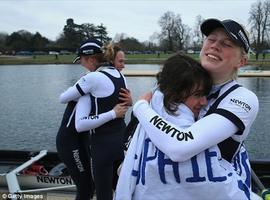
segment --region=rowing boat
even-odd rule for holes
[[[7,189],[9,193],[13,194],[20,193],[29,193],[34,192],[49,191],[53,190],[58,191],[66,191],[75,192],[75,187],[73,181],[69,175],[65,166],[60,160],[56,152],[48,152],[45,150],[38,152],[24,151],[20,151],[0,150],[0,187]]]

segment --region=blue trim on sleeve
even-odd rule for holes
[[[214,113],[216,113],[226,118],[236,125],[239,129],[239,131],[235,134],[240,135],[241,135],[245,129],[245,125],[244,124],[240,119],[240,118],[236,116],[236,115],[229,111],[224,109],[219,109],[221,108],[214,110]]]
[[[76,84],[76,87],[78,91],[81,95],[82,96],[86,95],[85,94],[79,85],[80,84]]]

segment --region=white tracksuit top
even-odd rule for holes
[[[137,200],[142,199],[152,200],[162,199],[170,200],[181,199],[185,200],[204,199],[220,199],[224,200],[235,199],[250,199],[251,186],[250,173],[250,166],[247,153],[242,143],[247,136],[251,125],[255,119],[258,111],[258,100],[255,94],[243,87],[239,87],[227,95],[220,103],[215,112],[201,119],[194,123],[193,117],[191,111],[184,105],[179,106],[179,116],[171,116],[166,113],[163,106],[163,98],[161,93],[156,92],[153,97],[152,104],[152,109],[146,101],[141,100],[136,103],[133,110],[139,120],[141,125],[146,132],[146,137],[141,155],[136,155],[140,160],[140,164],[136,173],[137,181],[133,198]],[[240,144],[235,152],[233,157],[229,162],[221,157],[221,152],[217,144],[230,137]],[[231,81],[222,87],[219,96],[237,82]],[[209,102],[209,106],[204,109],[208,110],[215,100]],[[206,113],[202,110],[201,117]]]

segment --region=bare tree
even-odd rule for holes
[[[265,17],[266,15],[265,20],[265,25],[267,25],[263,28],[265,28],[264,30],[266,31],[262,31],[266,34],[263,34],[262,39],[262,41],[268,40],[267,42],[269,46],[270,40],[269,42],[270,38],[270,0],[266,0],[264,3]]]
[[[167,11],[159,20],[159,22],[158,22],[161,27],[161,33],[162,39],[164,39],[168,41],[168,50],[172,51],[173,49],[173,31],[175,24],[175,14],[173,12],[169,11]]]
[[[190,35],[190,31],[191,29],[186,25],[182,23],[182,20],[180,15],[177,15],[175,18],[175,24],[173,32],[173,37],[175,38],[176,46],[178,50],[183,50],[185,46],[186,43],[187,45],[190,38],[189,35]]]
[[[200,27],[202,23],[204,20],[202,16],[200,15],[198,15],[195,20],[195,25],[193,29],[193,45],[192,45],[194,49],[198,50],[200,49],[203,42],[203,35],[200,29]]]
[[[267,39],[270,29],[270,0],[267,0],[263,1],[259,1],[253,4],[252,4],[250,12],[249,22],[251,25],[251,29],[250,33],[252,34],[253,45],[257,53],[263,49],[267,43],[266,39]]]
[[[183,24],[182,21],[181,17],[179,14],[175,15],[176,14],[170,11],[168,11],[160,18],[159,23],[160,27],[161,25],[161,32],[160,37],[161,41],[160,43],[168,47],[164,49],[170,50],[168,51],[182,50],[189,39],[190,29],[187,25]]]
[[[154,44],[158,45],[159,43],[159,33],[155,32],[153,34],[149,36],[149,41]]]
[[[118,42],[127,38],[128,38],[128,35],[125,33],[116,33],[114,37],[113,41],[117,43]]]

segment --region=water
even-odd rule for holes
[[[55,139],[65,107],[65,105],[58,103],[59,94],[67,88],[75,83],[78,78],[85,73],[84,69],[77,65],[6,65],[0,66],[0,92],[1,96],[0,111],[0,149],[27,150],[36,150],[47,149],[50,151],[56,151],[55,144]],[[270,140],[268,134],[268,130],[270,130],[270,120],[268,112],[270,105],[270,94],[268,90],[270,87],[270,78],[239,78],[239,82],[256,93],[260,102],[260,112],[253,126],[246,144],[252,158],[260,158],[264,159],[269,158],[270,151],[269,146]],[[149,90],[155,83],[155,77],[127,77],[128,85],[131,90],[134,101],[144,92]],[[139,70],[159,69],[160,65],[127,65],[126,69],[141,69]],[[127,113],[127,122],[129,117]]]

